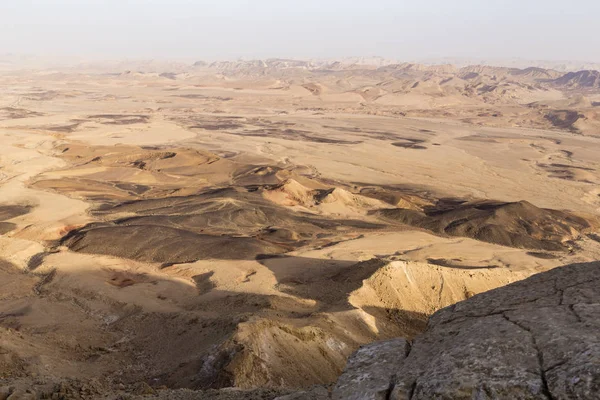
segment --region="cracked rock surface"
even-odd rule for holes
[[[504,287],[484,293],[435,313],[431,318],[426,332],[414,341],[410,353],[395,372],[396,377],[389,398],[394,400],[447,399],[600,399],[600,262],[574,264],[552,270]]]
[[[396,370],[401,366],[411,347],[406,340],[400,338],[387,341],[378,342],[362,347],[349,359],[345,370],[333,389],[332,396],[333,400],[384,400],[389,397]]]

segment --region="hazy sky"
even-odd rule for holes
[[[150,57],[210,59],[265,57],[326,58],[375,55],[404,60],[414,60],[433,57],[517,57],[529,59],[600,61],[600,0],[289,0],[0,0],[0,53],[18,53],[140,58]]]

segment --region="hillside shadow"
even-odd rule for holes
[[[382,265],[380,259],[355,263],[351,261],[332,261],[329,268],[311,279],[294,281],[288,263],[295,265],[296,271],[321,268],[324,260],[304,259],[297,257],[273,257],[260,260],[279,278],[283,293],[296,295],[301,298],[214,289],[211,272],[192,276],[189,284],[167,276],[121,270],[115,272],[127,280],[127,285],[113,285],[109,271],[97,274],[93,271],[71,272],[25,272],[0,259],[0,280],[14,282],[24,288],[23,294],[15,292],[7,299],[0,297],[0,329],[12,329],[23,340],[39,343],[38,356],[48,356],[49,368],[67,363],[79,363],[83,379],[116,377],[127,385],[144,381],[155,387],[206,389],[232,386],[240,377],[232,375],[231,363],[254,353],[245,343],[234,338],[241,324],[268,321],[268,327],[286,326],[296,330],[304,327],[327,328],[327,334],[353,347],[357,346],[348,330],[356,329],[374,341],[399,336],[411,339],[426,330],[428,316],[421,313],[393,308],[367,306],[362,310],[374,317],[375,330],[364,320],[362,326],[323,325],[322,311],[333,312],[354,309],[347,301],[347,296]],[[600,270],[598,262],[563,266],[527,279],[538,291],[522,291],[520,297],[510,296],[510,304],[526,303],[539,296],[539,290],[558,296],[555,285],[562,289],[581,281],[581,291],[564,291],[567,300],[590,294]],[[16,358],[14,373],[35,367],[25,360]],[[476,295],[480,304],[495,309],[496,302],[485,302],[491,295]],[[315,299],[319,305],[313,308],[300,299]],[[298,365],[299,370],[310,369],[312,365]],[[13,368],[7,364],[5,370],[9,377]],[[162,303],[169,306],[164,308],[148,305]],[[559,273],[566,281],[555,281]],[[90,286],[90,276],[98,278]],[[519,287],[526,284],[518,282],[511,285]],[[14,336],[6,336],[9,343]],[[77,282],[88,282],[86,287]],[[42,311],[44,318],[36,317]]]
[[[349,327],[336,326],[324,327],[321,312],[352,311],[353,307],[347,303],[347,296],[381,265],[378,260],[359,263],[351,261],[335,261],[330,264],[330,268],[306,281],[296,280],[283,263],[292,262],[300,269],[321,269],[323,260],[295,257],[275,257],[267,264],[282,281],[279,285],[284,294],[280,296],[246,292],[235,292],[216,289],[210,271],[190,277],[190,284],[163,275],[124,270],[67,272],[41,269],[26,273],[6,262],[1,273],[19,279],[40,278],[31,290],[38,294],[23,293],[23,303],[15,313],[13,302],[0,299],[0,329],[12,329],[30,341],[45,343],[39,350],[41,356],[52,348],[60,349],[51,359],[58,364],[80,363],[83,377],[88,380],[86,371],[93,371],[105,377],[112,376],[113,366],[130,365],[125,373],[119,373],[119,380],[128,385],[143,381],[155,387],[203,389],[228,387],[234,385],[237,379],[227,366],[250,350],[233,338],[240,324],[256,318],[300,332],[304,328],[326,329],[327,334],[353,347],[355,341],[345,334],[339,335]],[[376,317],[378,334],[367,325],[353,327],[361,332],[370,332],[371,340],[385,339],[399,334],[412,335],[416,328],[406,329],[412,321],[419,321],[420,315],[371,307],[365,311]],[[61,344],[66,337],[74,338],[77,345]],[[309,305],[302,299],[316,299],[317,306]],[[36,316],[42,309],[47,317],[38,320]],[[310,369],[311,365],[298,365],[299,370]],[[401,321],[401,328],[394,328],[395,321]],[[308,339],[306,346],[312,346],[312,339]],[[165,304],[163,312],[159,304]]]
[[[375,322],[378,333],[378,340],[397,337],[403,337],[409,340],[424,332],[426,329],[429,318],[428,314],[394,308],[388,308],[372,306],[367,306],[362,308],[367,313],[374,317]]]
[[[362,282],[387,263],[379,259],[374,259],[362,262],[352,261],[308,258],[284,255],[272,256],[257,256],[257,261],[270,270],[278,281],[278,288],[281,292],[305,299],[316,300],[318,310],[331,312],[348,310],[356,308],[347,302],[350,294],[362,286]]]

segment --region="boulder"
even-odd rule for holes
[[[386,341],[373,343],[362,347],[349,358],[346,368],[333,389],[332,396],[333,400],[386,400],[392,390],[396,372],[400,369],[410,348],[408,343],[405,339],[399,338]]]

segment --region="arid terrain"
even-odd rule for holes
[[[204,399],[241,398],[228,388],[261,389],[247,398],[273,398],[290,390],[332,384],[341,375],[349,356],[365,343],[399,337],[411,340],[423,332],[433,312],[480,294],[564,265],[600,260],[600,71],[562,71],[540,68],[399,64],[379,65],[344,62],[306,62],[289,59],[187,64],[158,62],[94,63],[67,68],[25,68],[0,62],[0,387],[33,399],[58,393],[66,398],[97,398],[160,393],[168,389],[204,391]]]

